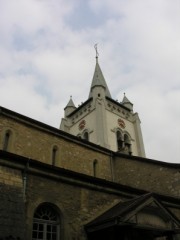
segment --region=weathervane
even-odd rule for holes
[[[96,53],[96,59],[98,59],[99,54],[97,48],[98,43],[97,42],[94,46]]]

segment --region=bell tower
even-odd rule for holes
[[[69,101],[67,105],[64,109],[65,113],[64,118],[61,119],[60,129],[71,134],[111,150],[120,152],[126,154],[138,156],[145,157],[145,153],[143,141],[140,124],[140,120],[138,114],[133,112],[133,105],[128,99],[125,94],[121,103],[112,99],[110,92],[98,62],[98,58],[97,47],[96,49],[96,63],[91,85],[88,99],[84,103],[78,107],[75,107],[72,97]]]

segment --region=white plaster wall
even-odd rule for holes
[[[125,116],[127,116],[126,110],[124,116],[121,110],[121,112],[114,112],[107,108],[105,102],[100,98],[91,102],[91,108],[85,113],[81,108],[82,116],[78,113],[76,113],[70,118],[74,118],[74,124],[70,128],[69,134],[70,133],[76,136],[83,133],[84,130],[87,129],[89,133],[89,141],[99,145],[103,146],[112,150],[113,151],[117,151],[116,130],[117,128],[121,129],[123,133],[128,132],[131,137],[131,146],[132,154],[137,156],[142,154],[138,151],[138,136],[136,136],[135,126],[133,122],[136,119],[131,115],[133,114],[128,112],[128,120]],[[118,124],[118,120],[119,118],[123,119],[126,126],[123,130]],[[79,130],[79,123],[83,120],[87,121],[85,127],[81,130]],[[99,107],[102,108],[103,109],[99,109]],[[69,119],[69,120],[71,124],[71,120]],[[77,114],[77,118],[76,115]]]
[[[95,121],[96,117],[95,119],[95,108],[94,110],[90,112],[86,115],[81,118],[79,118],[77,122],[73,124],[73,125],[70,129],[70,133],[73,135],[77,136],[78,134],[82,134],[85,129],[87,129],[88,130],[90,134],[89,136],[89,140],[94,143],[96,143],[96,136]],[[85,128],[81,130],[79,130],[79,123],[83,120],[87,121],[86,122]]]
[[[124,132],[126,132],[127,131],[130,135],[131,136],[132,152],[133,155],[137,155],[138,154],[137,149],[135,133],[134,127],[133,123],[128,120],[127,119],[122,117],[123,116],[118,116],[118,115],[108,110],[106,110],[107,122],[107,128],[108,140],[111,150],[116,151],[117,151],[117,149],[116,134],[114,130],[117,128],[119,128]],[[118,119],[120,118],[124,120],[126,127],[123,129],[122,130],[118,124]]]

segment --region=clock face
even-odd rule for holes
[[[79,123],[79,130],[83,130],[85,128],[86,122],[87,121],[83,120]]]
[[[122,128],[124,129],[126,127],[125,122],[121,119],[119,117],[118,121],[118,125]]]

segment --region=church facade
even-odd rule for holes
[[[135,240],[139,239],[160,240],[180,240],[180,164],[166,163],[146,158],[138,113],[133,113],[133,105],[125,95],[121,103],[112,99],[109,89],[96,58],[96,65],[88,99],[76,109],[72,97],[65,108],[65,115],[60,124],[60,129],[55,128],[7,109],[0,107],[0,202],[1,209],[0,214],[0,239],[53,240],[81,240],[110,239]]]

